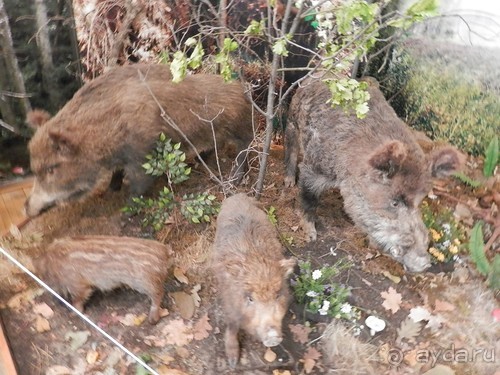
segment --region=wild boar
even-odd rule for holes
[[[47,247],[44,254],[34,259],[33,263],[36,275],[63,296],[69,296],[74,307],[83,312],[85,303],[95,289],[107,291],[123,286],[127,286],[150,297],[151,303],[148,320],[152,324],[156,324],[160,317],[160,308],[164,293],[163,284],[167,277],[172,261],[172,251],[170,247],[156,241],[129,237],[105,236],[82,236],[80,237],[69,237],[56,240]]]
[[[449,146],[439,147],[426,156],[415,140],[409,127],[399,118],[385,99],[375,79],[368,76],[369,112],[363,120],[339,107],[332,107],[328,101],[331,95],[327,86],[319,80],[312,80],[299,88],[291,101],[289,119],[285,135],[285,156],[286,170],[285,185],[289,187],[295,184],[297,166],[301,154],[302,158],[299,168],[299,183],[304,225],[309,240],[316,240],[315,213],[321,192],[332,187],[338,188],[343,198],[345,210],[357,226],[367,233],[370,240],[412,272],[420,272],[431,266],[428,252],[428,232],[422,220],[418,205],[430,190],[432,178],[446,176],[460,167],[463,158],[457,150]]]
[[[137,64],[115,68],[83,86],[65,106],[52,118],[46,122],[38,121],[39,126],[29,143],[31,169],[36,178],[32,192],[25,205],[28,216],[36,216],[43,210],[59,203],[86,196],[110,181],[112,172],[123,172],[128,183],[131,195],[142,195],[152,183],[152,177],[146,175],[141,165],[145,162],[145,155],[151,151],[161,131],[175,142],[181,142],[188,158],[194,157],[195,153],[180,134],[162,118],[162,114],[167,114],[194,145],[199,153],[214,150],[215,146],[229,145],[237,151],[236,164],[230,176],[233,182],[238,183],[245,173],[246,150],[253,137],[251,104],[247,98],[243,87],[239,82],[225,83],[219,75],[201,74],[187,76],[181,83],[172,83],[169,67],[165,65]],[[30,116],[35,120],[43,120],[43,115]]]
[[[268,219],[266,213],[258,207],[256,200],[240,193],[224,200],[218,218],[214,245],[213,268],[217,278],[220,297],[226,320],[225,341],[226,356],[231,367],[235,367],[239,359],[240,348],[237,335],[241,329],[260,340],[267,347],[279,345],[282,340],[282,320],[286,313],[290,297],[287,278],[292,272],[296,261],[292,258],[286,259],[283,254],[283,248],[278,238],[276,230]]]

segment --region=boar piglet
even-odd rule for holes
[[[431,266],[428,252],[428,232],[422,220],[419,205],[430,189],[432,178],[447,176],[458,168],[462,162],[462,155],[455,149],[449,146],[439,147],[426,156],[415,140],[410,128],[398,118],[392,107],[388,104],[374,79],[368,76],[369,111],[364,119],[360,119],[354,114],[338,107],[332,107],[329,101],[331,94],[326,84],[319,80],[311,80],[298,89],[291,102],[288,125],[286,131],[286,186],[294,185],[299,157],[303,156],[299,168],[299,183],[304,225],[309,240],[315,240],[317,236],[314,220],[320,193],[329,188],[338,188],[343,198],[345,210],[357,226],[367,233],[371,240],[410,271],[419,272]]]
[[[156,324],[160,317],[160,307],[164,294],[163,284],[167,277],[172,257],[172,251],[170,247],[156,241],[129,237],[101,236],[82,236],[58,239],[50,244],[42,255],[33,261],[37,276],[63,296],[69,296],[74,307],[83,312],[85,302],[91,295],[95,289],[106,291],[123,286],[127,286],[150,297],[151,305],[148,320],[151,324]]]
[[[286,259],[283,254],[283,248],[278,238],[276,230],[269,221],[265,212],[257,206],[256,200],[241,193],[225,199],[218,217],[214,248],[213,266],[218,282],[218,288],[226,320],[225,349],[229,364],[232,368],[238,363],[240,349],[237,332],[241,329],[260,340],[266,347],[278,346],[282,340],[282,321],[288,308],[290,296],[287,277],[293,270],[295,259]]]
[[[114,68],[84,85],[54,117],[49,119],[38,111],[30,116],[32,125],[38,127],[29,143],[31,169],[35,176],[33,190],[25,205],[28,216],[35,216],[52,206],[77,199],[81,199],[107,188],[112,182],[115,189],[121,185],[110,177],[124,174],[124,181],[128,183],[130,195],[135,196],[143,194],[151,184],[153,177],[146,174],[142,165],[162,132],[175,143],[182,142],[182,148],[188,159],[192,160],[196,154],[181,134],[185,135],[200,154],[208,153],[218,147],[219,155],[223,155],[222,148],[235,151],[236,162],[230,175],[231,181],[238,183],[244,175],[246,166],[246,150],[253,138],[251,102],[247,99],[244,87],[238,82],[224,83],[220,76],[208,74],[189,75],[181,83],[173,83],[168,65],[138,64]],[[171,122],[166,121],[167,116],[179,129],[174,129]]]

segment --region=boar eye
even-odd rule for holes
[[[247,300],[249,303],[253,303],[253,298],[251,296],[247,296]]]
[[[391,201],[390,203],[393,208],[402,207],[400,206],[405,206],[406,204],[405,198],[402,196],[401,196],[397,198],[392,200]]]
[[[47,174],[53,174],[54,170],[54,167],[48,167],[46,170]]]

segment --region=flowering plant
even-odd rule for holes
[[[465,236],[462,228],[453,217],[453,213],[446,208],[440,207],[434,212],[428,202],[424,201],[422,204],[422,210],[423,220],[430,233],[430,247],[428,251],[433,257],[433,262],[445,262],[458,259],[458,254],[463,247],[463,243]]]
[[[312,268],[310,261],[299,261],[299,266],[300,272],[291,281],[295,296],[298,302],[305,305],[306,310],[309,312],[322,315],[328,315],[337,318],[344,318],[351,319],[356,310],[346,301],[350,293],[349,289],[333,281],[333,278],[343,270],[350,267],[350,264],[342,260],[336,263],[332,266],[326,265],[317,269]]]

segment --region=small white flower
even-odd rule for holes
[[[313,291],[308,291],[306,294],[306,296],[311,297],[313,298],[318,296],[319,294],[317,292]]]
[[[451,244],[451,241],[449,240],[447,240],[442,243],[442,244],[445,249],[449,248]]]
[[[451,227],[449,223],[446,223],[442,225],[443,230],[446,234],[450,234],[451,230]]]
[[[314,270],[312,274],[312,279],[314,280],[318,280],[322,275],[322,274],[321,270]]]
[[[320,315],[327,315],[330,306],[330,302],[326,300],[324,302],[323,300],[323,305],[318,311]]]
[[[428,198],[432,200],[436,200],[438,198],[437,195],[436,195],[431,192],[431,193],[428,194]]]
[[[340,309],[342,313],[347,314],[351,313],[352,309],[352,306],[348,303],[344,303],[341,307],[341,309]]]

